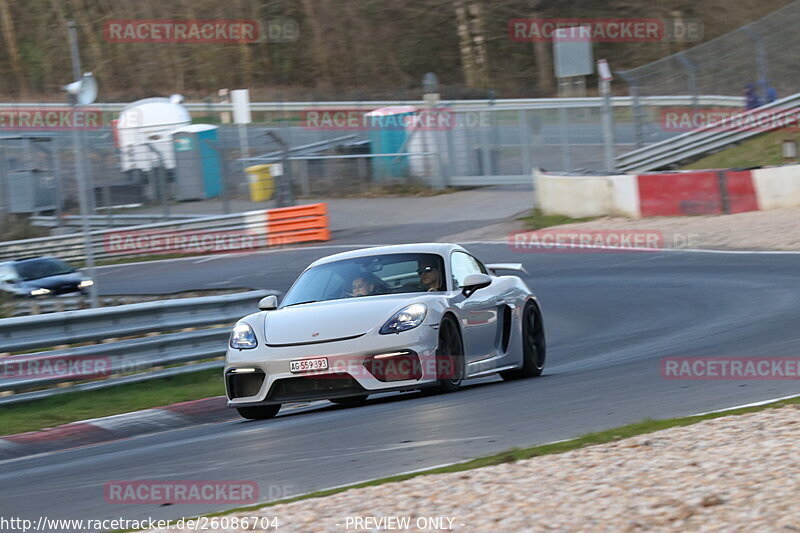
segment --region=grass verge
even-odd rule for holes
[[[787,164],[782,155],[781,143],[785,139],[793,139],[797,141],[799,136],[795,133],[784,131],[775,131],[757,136],[740,144],[702,158],[684,167],[686,169],[742,168],[761,166]]]
[[[236,512],[244,512],[307,499],[325,497],[352,489],[366,487],[407,480],[417,477],[438,474],[460,472],[477,468],[519,461],[536,457],[567,452],[588,446],[612,442],[669,428],[687,426],[706,420],[728,416],[733,416],[792,405],[800,404],[800,397],[783,400],[764,405],[696,416],[674,418],[662,420],[648,420],[608,430],[592,433],[573,439],[561,442],[536,446],[528,448],[516,448],[497,454],[483,457],[457,464],[419,472],[393,476],[337,488],[315,492],[295,497],[262,504],[248,506],[211,514],[205,516],[221,516]]]
[[[106,416],[204,398],[224,395],[224,386],[221,369],[212,369],[182,375],[98,390],[69,393],[24,403],[4,406],[0,410],[0,427],[5,435],[37,430],[86,419]]]
[[[566,215],[552,214],[551,215],[543,214],[539,209],[535,209],[528,215],[517,219],[524,222],[526,229],[535,230],[566,224],[590,221],[600,217],[572,218]]]

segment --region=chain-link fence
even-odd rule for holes
[[[620,73],[629,86],[636,88],[640,96],[655,95],[742,95],[748,84],[753,84],[762,100],[768,98],[767,89],[773,86],[778,96],[783,97],[800,91],[800,72],[798,68],[797,49],[800,44],[800,34],[796,30],[800,23],[800,1],[796,1],[752,23],[707,42],[651,63]]]
[[[163,215],[216,214],[273,207],[306,199],[394,192],[418,193],[421,187],[435,187],[531,183],[531,170],[536,167],[557,171],[604,170],[601,100],[588,98],[521,103],[500,101],[460,108],[443,104],[434,111],[406,106],[391,107],[406,119],[395,123],[366,121],[363,116],[376,111],[374,104],[350,111],[326,110],[309,103],[309,109],[263,113],[258,122],[245,126],[229,124],[187,124],[160,132],[131,136],[107,126],[76,132],[83,145],[89,213],[107,216],[111,226],[110,206],[134,208],[125,212]],[[74,149],[74,131],[12,132],[0,141],[0,211],[15,213],[76,214],[79,206],[76,165],[82,151]],[[636,145],[637,129],[631,98],[616,98],[614,105],[614,149],[618,156]],[[642,99],[653,109],[692,104],[688,97]],[[714,106],[741,106],[741,98],[700,98],[701,104]],[[679,133],[660,128],[648,140],[657,141]],[[211,115],[199,120],[218,122],[220,117]]]

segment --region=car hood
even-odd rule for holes
[[[352,298],[292,306],[265,313],[265,338],[268,346],[310,344],[360,336],[374,329],[378,329],[395,313],[407,305],[427,298],[406,294],[400,295],[387,295]]]
[[[33,289],[37,288],[56,289],[65,285],[76,285],[85,279],[85,276],[78,272],[73,272],[73,273],[44,277],[20,282],[18,286]]]

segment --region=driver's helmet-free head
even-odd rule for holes
[[[418,262],[418,268],[417,272],[420,278],[421,283],[430,290],[441,290],[441,287],[443,279],[439,264],[435,261],[423,259]]]
[[[374,294],[375,286],[374,280],[370,274],[364,274],[357,275],[353,278],[351,287],[353,296],[365,296]]]

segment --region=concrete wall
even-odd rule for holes
[[[800,206],[800,165],[789,165],[752,170],[753,181],[759,208],[761,210]]]
[[[639,217],[638,187],[635,176],[574,176],[545,174],[534,169],[535,188],[538,208],[545,214],[561,214],[576,218],[599,216],[614,214],[635,217]]]

